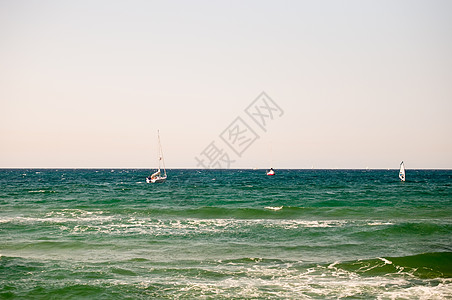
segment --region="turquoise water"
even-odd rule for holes
[[[398,181],[398,170],[277,170],[277,176],[266,176],[264,170],[168,170],[169,179],[163,184],[145,184],[149,170],[83,170],[20,169],[16,170],[0,170],[0,298],[51,299],[72,299],[223,298],[267,299],[272,298],[317,299],[452,299],[452,170],[407,170],[407,182]]]

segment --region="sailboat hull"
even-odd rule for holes
[[[158,183],[163,182],[165,181],[167,177],[165,176],[158,176],[160,177],[152,178],[146,178],[146,182],[149,183]]]

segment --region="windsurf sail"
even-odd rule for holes
[[[403,160],[400,164],[399,177],[401,181],[405,181],[405,170],[404,163]]]

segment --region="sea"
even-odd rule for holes
[[[0,169],[0,299],[452,299],[452,170],[406,170],[406,183],[398,180],[398,170],[276,170],[276,176],[266,176],[265,170],[221,170],[169,169],[167,182],[147,185],[145,179],[153,170],[135,169]]]

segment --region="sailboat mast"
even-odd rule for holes
[[[159,152],[159,169],[160,167],[160,161],[162,161],[164,172],[165,177],[166,175],[166,169],[164,159],[163,152],[160,139],[159,130],[158,131],[158,136]]]

